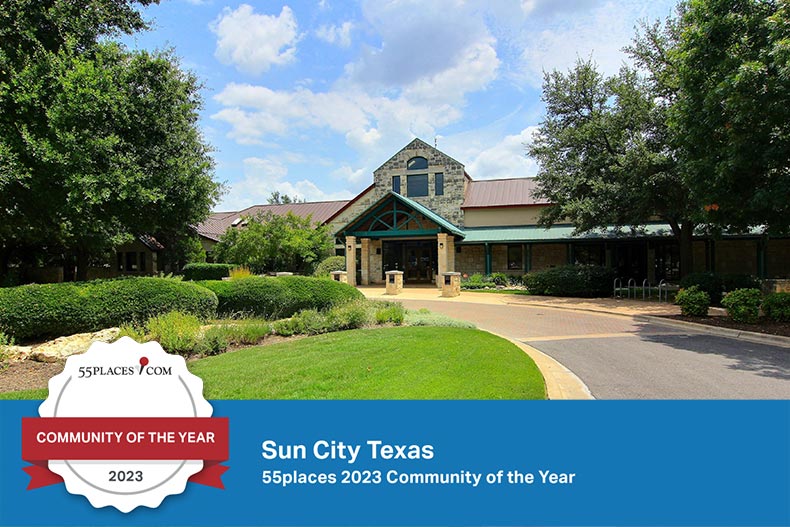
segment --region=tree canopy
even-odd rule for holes
[[[294,272],[302,274],[312,272],[312,267],[329,254],[334,246],[327,227],[312,223],[311,217],[301,217],[289,212],[284,215],[276,215],[269,211],[254,217],[245,217],[241,228],[231,228],[222,237],[214,248],[214,259],[218,262],[246,265],[256,273],[279,271]]]
[[[149,5],[151,0],[49,0],[44,2],[17,0],[4,5],[0,34],[0,201],[1,275],[12,256],[32,253],[62,261],[66,269],[76,262],[78,278],[84,278],[91,258],[102,257],[116,245],[141,234],[153,234],[163,241],[176,239],[205,218],[218,197],[220,187],[213,179],[213,161],[197,125],[202,101],[196,76],[182,70],[172,51],[131,51],[105,37],[146,28],[134,4]]]
[[[568,72],[546,72],[542,91],[547,113],[527,153],[539,162],[539,193],[555,204],[542,215],[543,225],[567,218],[582,232],[613,225],[638,228],[655,218],[668,222],[680,242],[681,274],[687,274],[693,266],[692,235],[698,226],[711,232],[740,232],[758,227],[769,233],[785,233],[790,227],[790,67],[790,8],[785,0],[692,0],[679,4],[676,15],[663,23],[643,24],[628,51],[636,67],[623,67],[618,75],[607,78],[600,74],[592,60],[581,60]]]
[[[684,168],[687,184],[704,203],[714,206],[707,219],[718,227],[737,231],[753,227],[765,228],[769,234],[787,232],[790,228],[790,87],[790,4],[785,0],[693,0],[680,5],[673,41],[667,52],[667,61],[677,76],[678,97],[670,109],[668,123],[684,155]]]

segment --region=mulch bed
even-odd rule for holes
[[[671,319],[702,324],[710,326],[774,335],[790,337],[790,322],[778,322],[762,319],[758,323],[754,324],[737,323],[725,316],[719,316],[697,317],[678,315],[662,316]]]
[[[5,368],[0,371],[0,392],[19,391],[24,390],[44,388],[48,386],[49,379],[62,371],[66,362],[54,363],[45,363],[28,360],[8,363]]]

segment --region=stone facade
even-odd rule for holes
[[[461,246],[460,253],[456,251],[455,260],[455,270],[468,275],[485,273],[485,253],[484,246],[480,245],[467,245]]]
[[[536,244],[532,246],[532,265],[531,270],[535,271],[553,267],[565,265],[568,263],[567,258],[567,244],[559,243],[553,244]]]
[[[464,216],[460,205],[463,203],[468,180],[462,164],[424,142],[415,138],[411,143],[392,157],[374,172],[374,183],[376,189],[383,189],[382,193],[391,190],[394,176],[400,176],[400,194],[421,204],[438,214],[453,224],[460,227],[464,227]],[[407,176],[428,173],[428,196],[409,196],[407,189]],[[414,157],[422,157],[428,160],[428,169],[407,170],[407,162]],[[436,173],[443,173],[443,195],[436,196],[435,191]]]

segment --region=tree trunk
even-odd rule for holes
[[[694,263],[693,260],[693,236],[695,225],[691,222],[685,222],[680,225],[679,244],[680,266],[680,274],[681,278],[693,272]]]
[[[76,281],[87,281],[89,258],[88,253],[82,249],[78,249],[76,255]]]

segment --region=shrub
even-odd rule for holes
[[[186,265],[182,270],[182,274],[185,280],[193,281],[206,280],[221,280],[222,278],[229,277],[232,270],[238,267],[237,265],[224,263],[192,263]]]
[[[462,320],[455,319],[443,314],[433,313],[426,309],[421,309],[418,311],[409,311],[406,313],[405,322],[407,326],[430,326],[445,327],[468,328],[473,328],[477,327],[473,323]]]
[[[759,288],[760,284],[758,279],[748,274],[719,274],[711,272],[702,272],[698,273],[691,273],[681,279],[680,284],[681,288],[687,288],[695,285],[701,290],[705,291],[709,294],[712,305],[720,305],[724,292],[745,288]]]
[[[402,304],[398,303],[390,303],[390,305],[381,307],[375,312],[375,319],[378,324],[382,324],[391,323],[395,325],[402,325],[405,318],[406,311]]]
[[[212,326],[205,331],[199,341],[196,347],[196,351],[202,355],[209,356],[216,355],[225,352],[229,345],[227,336],[228,332],[224,326]]]
[[[11,353],[9,347],[15,344],[14,338],[0,331],[0,364],[4,363],[10,359],[10,355]],[[0,369],[4,367],[0,366]]]
[[[334,271],[344,271],[346,267],[345,256],[331,256],[321,261],[317,266],[313,274],[318,277],[327,277]]]
[[[218,312],[223,316],[259,316],[270,320],[292,316],[303,309],[311,309],[324,310],[354,300],[363,298],[362,294],[350,285],[330,280],[298,276],[284,276],[280,277],[253,277],[229,281],[204,281],[199,284],[212,290],[217,296],[219,300]]]
[[[295,334],[294,324],[290,318],[275,321],[272,325],[272,329],[275,334],[285,337],[289,337]]]
[[[470,290],[487,288],[496,286],[489,276],[487,277],[481,274],[474,274],[466,279],[462,279],[461,284],[462,288]]]
[[[708,293],[702,290],[697,286],[691,286],[677,292],[674,303],[680,306],[682,315],[691,316],[707,316],[710,303],[710,297]]]
[[[504,286],[508,285],[509,279],[508,275],[504,273],[493,273],[490,275],[490,279],[496,286]]]
[[[333,330],[332,325],[328,319],[328,316],[314,309],[302,310],[291,318],[291,327],[295,334],[314,335],[324,333]]]
[[[142,277],[131,277],[116,280],[98,280],[93,282],[29,285],[12,288],[0,289],[0,328],[18,339],[58,336],[97,330],[129,323],[142,323],[151,317],[173,311],[179,311],[192,314],[204,320],[215,316],[218,299],[214,293],[198,285],[170,278]]]
[[[229,271],[229,276],[231,280],[242,278],[246,278],[252,276],[252,273],[249,267],[243,266],[238,266],[240,267],[235,267]]]
[[[330,309],[327,315],[328,322],[334,330],[340,330],[361,328],[371,324],[373,317],[366,300],[355,302],[350,302]]]
[[[599,297],[608,296],[611,292],[616,270],[607,267],[587,265],[567,265],[529,273],[523,277],[524,284],[532,294],[540,295],[586,297]]]
[[[238,345],[247,345],[259,343],[272,333],[272,326],[269,322],[258,319],[245,320],[235,321],[231,324],[227,324],[220,326],[226,329],[226,337],[231,344]]]
[[[150,318],[146,324],[147,339],[159,342],[163,349],[170,353],[174,353],[187,356],[195,352],[201,337],[201,324],[199,319],[195,316],[175,311]]]
[[[736,322],[747,323],[756,323],[759,316],[760,306],[762,302],[762,292],[758,289],[738,289],[726,294],[723,298],[721,303],[727,310],[728,315]]]
[[[780,322],[790,322],[790,292],[778,292],[769,294],[764,298],[762,306],[763,311],[766,317],[772,320]]]

